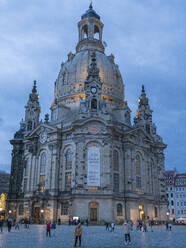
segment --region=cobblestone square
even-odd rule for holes
[[[109,232],[105,230],[105,227],[101,226],[91,226],[87,227],[83,226],[82,248],[119,248],[123,247],[138,248],[182,248],[186,247],[186,226],[173,226],[173,231],[166,231],[164,226],[160,227],[154,227],[152,232],[148,232],[146,233],[134,230],[131,232],[132,244],[127,246],[124,245],[124,238],[123,231],[121,226],[117,226],[114,232]],[[12,230],[9,234],[6,227],[4,227],[3,233],[0,233],[0,248],[63,248],[69,248],[73,247],[74,232],[75,226],[57,226],[57,228],[51,237],[46,237],[45,226],[39,225],[31,225],[30,229],[26,229],[22,226],[19,231],[12,228]]]

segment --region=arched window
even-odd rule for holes
[[[155,218],[158,217],[158,211],[157,207],[154,207],[154,212]]]
[[[97,100],[96,99],[92,99],[91,104],[91,108],[92,110],[96,110],[97,108]]]
[[[61,205],[61,215],[66,215],[64,216],[68,215],[69,210],[69,206],[68,202],[63,202]]]
[[[136,188],[141,189],[141,166],[140,157],[138,154],[136,157]]]
[[[65,191],[69,191],[71,190],[71,186],[72,172],[72,167],[73,153],[70,147],[66,152],[65,155]]]
[[[119,171],[119,155],[117,150],[114,150],[113,153],[113,167],[114,171]]]
[[[44,174],[45,173],[46,165],[46,153],[45,152],[41,154],[40,163],[40,174]]]
[[[114,171],[113,176],[114,192],[119,192],[119,183],[120,179],[119,174],[119,155],[117,150],[114,150],[113,153],[113,173]]]
[[[66,163],[66,167],[65,165],[66,170],[71,170],[72,168],[72,156],[73,154],[71,149],[69,148],[66,152],[65,157]]]
[[[82,29],[82,40],[85,39],[89,38],[88,37],[88,26],[86,25],[84,25]]]
[[[40,162],[40,171],[39,186],[39,190],[42,194],[45,190],[45,179],[46,163],[46,154],[44,151],[41,155]]]
[[[24,176],[27,177],[29,172],[29,161],[27,160],[26,159],[25,163]]]
[[[117,216],[122,216],[123,214],[123,209],[122,204],[118,203],[120,204],[117,204]]]
[[[27,127],[27,131],[31,131],[32,129],[32,121],[28,121]]]
[[[98,26],[95,25],[94,28],[94,39],[95,39],[99,40],[100,38],[100,31],[98,27]]]
[[[18,209],[19,215],[23,215],[24,211],[24,207],[23,204],[20,204],[19,207],[19,211]]]

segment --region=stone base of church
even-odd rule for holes
[[[167,210],[167,206],[165,202],[159,203],[151,201],[145,200],[126,199],[102,198],[83,198],[59,199],[40,199],[33,201],[26,199],[19,201],[8,201],[8,207],[7,211],[8,215],[14,219],[20,220],[25,219],[29,219],[32,223],[43,224],[47,221],[55,221],[59,223],[68,224],[70,219],[79,218],[84,222],[88,218],[89,223],[96,224],[103,224],[106,222],[114,222],[121,225],[125,219],[130,220],[134,223],[140,219],[145,221],[152,220],[162,221],[166,221],[167,217],[166,214]]]

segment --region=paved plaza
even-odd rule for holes
[[[173,226],[173,230],[170,232],[165,230],[165,227],[153,227],[154,231],[145,233],[138,231],[134,230],[131,234],[132,238],[132,244],[127,246],[124,245],[124,239],[122,230],[122,226],[117,226],[114,233],[112,233],[105,230],[105,227],[101,226],[90,226],[88,227],[83,227],[82,248],[119,248],[123,247],[140,248],[182,248],[186,247],[186,226]],[[6,227],[4,227],[4,232],[0,234],[0,248],[63,248],[73,247],[74,226],[58,226],[55,232],[51,238],[45,236],[45,226],[39,225],[31,225],[30,229],[26,229],[22,226],[19,231],[12,229],[11,233],[8,233]]]

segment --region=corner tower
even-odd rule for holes
[[[39,124],[40,108],[39,99],[39,95],[37,94],[37,90],[36,81],[34,81],[34,83],[32,91],[29,95],[29,99],[26,106],[25,107],[25,118],[26,130],[27,132],[31,131]]]

